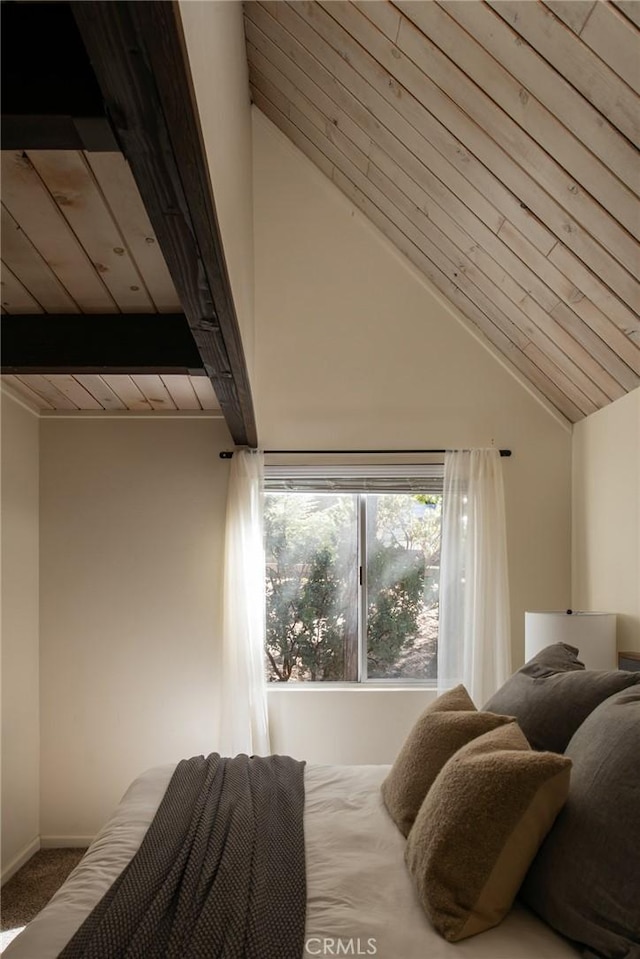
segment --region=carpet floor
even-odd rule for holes
[[[5,946],[48,902],[83,856],[86,850],[77,848],[39,850],[2,888],[0,897],[0,923],[1,947]]]

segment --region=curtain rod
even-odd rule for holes
[[[369,449],[367,450],[264,450],[264,455],[341,455],[394,454],[400,455],[411,454],[443,454],[449,452],[449,450],[443,449],[419,449],[403,450],[397,449],[373,450]],[[221,459],[231,459],[233,456],[233,451],[222,451],[219,455]],[[513,452],[509,449],[499,449],[500,457],[510,457]]]

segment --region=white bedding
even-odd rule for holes
[[[577,951],[526,910],[518,905],[499,927],[455,945],[447,943],[433,930],[416,897],[403,857],[405,841],[388,815],[380,798],[379,785],[389,768],[384,766],[305,766],[305,832],[308,900],[305,956],[350,955],[375,955],[381,959],[576,959]],[[153,768],[133,782],[114,813],[81,862],[48,905],[6,949],[6,959],[54,959],[137,850],[159,804],[175,766]]]

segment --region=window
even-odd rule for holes
[[[442,501],[442,467],[413,467],[409,478],[399,469],[305,470],[267,468],[265,487],[266,617],[266,651],[269,682],[329,681],[423,681],[436,679],[440,537]]]

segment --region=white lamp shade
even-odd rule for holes
[[[565,643],[578,648],[579,658],[587,669],[613,669],[617,668],[616,655],[616,614],[599,612],[542,611],[542,612],[525,612],[525,662],[544,648],[555,643]]]

